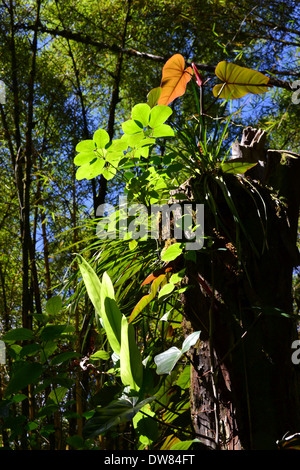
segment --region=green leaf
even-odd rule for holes
[[[182,253],[183,249],[181,246],[181,243],[176,243],[171,245],[162,253],[161,257],[162,261],[166,261],[165,262],[174,260],[175,259]]]
[[[176,443],[170,447],[170,450],[185,450],[189,449],[192,444],[196,442],[202,442],[198,440],[200,439],[192,439],[194,440],[181,441]]]
[[[167,350],[162,353],[157,355],[154,357],[154,361],[157,367],[157,374],[159,375],[166,374],[170,374],[170,371],[171,372],[182,355],[180,350],[177,347],[173,346]]]
[[[59,295],[55,295],[48,300],[46,304],[46,312],[50,315],[54,316],[58,314],[61,310],[63,305],[61,297]]]
[[[96,131],[93,136],[93,141],[95,142],[98,149],[103,149],[106,147],[110,140],[109,134],[105,130],[101,129],[100,129]]]
[[[76,257],[78,264],[87,292],[92,303],[98,315],[101,315],[101,306],[100,297],[101,283],[98,277],[93,269],[81,255],[77,254],[76,253]]]
[[[41,375],[43,369],[41,364],[37,363],[32,363],[24,362],[16,371],[12,376],[8,384],[5,392],[5,396],[9,396],[14,393],[16,393],[22,390],[30,384],[35,383]]]
[[[92,151],[96,149],[95,142],[92,140],[84,140],[80,142],[77,145],[75,150],[78,152],[87,152]]]
[[[144,103],[142,103],[135,105],[132,109],[131,116],[134,121],[139,121],[137,122],[141,123],[142,127],[147,127],[149,123],[149,117],[151,109],[150,108],[148,104]]]
[[[17,403],[19,403],[23,401],[28,398],[26,395],[22,394],[17,394],[12,397],[12,402]]]
[[[132,421],[134,428],[138,434],[140,442],[145,445],[149,445],[158,438],[158,425],[157,421],[152,418],[155,418],[155,412],[151,411],[149,404],[147,404],[134,416]]]
[[[108,360],[110,358],[110,354],[106,351],[102,350],[100,350],[90,356],[90,359],[95,360]]]
[[[82,152],[75,156],[74,160],[74,164],[78,166],[80,166],[86,164],[90,162],[97,156],[95,152],[96,151],[91,151],[87,152]]]
[[[20,358],[23,358],[27,356],[32,356],[36,355],[36,353],[40,351],[41,347],[41,345],[36,343],[31,343],[22,347],[21,351],[20,352]]]
[[[216,66],[215,72],[217,76],[224,83],[215,85],[213,92],[214,96],[225,99],[235,99],[240,98],[247,94],[247,93],[258,94],[264,93],[268,91],[268,86],[269,78],[260,72],[223,61]]]
[[[189,350],[191,346],[195,345],[198,340],[200,335],[200,330],[189,335],[184,341],[181,350],[174,346],[170,348],[162,353],[155,356],[154,361],[157,366],[157,374],[159,375],[166,374],[170,374],[176,364],[182,355]]]
[[[129,243],[129,248],[130,250],[134,250],[138,244],[139,243],[135,240],[130,240]]]
[[[130,135],[138,133],[144,130],[142,124],[136,121],[132,120],[129,120],[122,123],[122,129],[125,134],[129,134]]]
[[[158,299],[165,296],[169,294],[174,290],[175,286],[173,283],[169,283],[165,285],[164,285],[162,289],[160,291],[158,297]]]
[[[81,255],[77,254],[76,256],[81,274],[87,290],[87,292],[96,312],[102,319],[104,328],[106,332],[108,340],[114,352],[119,355],[120,353],[121,329],[121,321],[122,315],[116,304],[113,286],[107,272],[103,273],[102,284],[97,275],[93,269]]]
[[[122,139],[116,139],[112,141],[110,146],[107,148],[107,152],[110,153],[112,152],[117,153],[117,151],[120,155],[122,154],[123,156],[123,152],[127,150],[128,146],[126,139]]]
[[[66,325],[46,325],[41,331],[40,336],[43,341],[52,341],[55,339],[57,339],[61,338],[64,334],[69,333],[73,333],[74,331],[74,327],[70,325],[64,324]]]
[[[121,324],[123,316],[116,303],[115,298],[114,289],[111,280],[106,272],[103,275],[100,293],[101,301],[101,314],[103,321],[104,326],[107,336],[109,342],[113,350],[116,354],[120,355],[121,341]]]
[[[58,405],[64,398],[68,391],[68,388],[64,387],[57,387],[51,391],[48,397],[50,399],[56,404]]]
[[[158,87],[153,89],[148,93],[147,98],[147,104],[152,108],[156,105],[160,97],[162,91],[161,87]]]
[[[200,335],[200,331],[196,331],[196,332],[191,333],[184,341],[182,345],[182,349],[181,350],[182,354],[186,352],[190,349],[190,347],[194,346],[198,340]]]
[[[185,274],[185,269],[182,269],[182,270],[178,272],[173,274],[170,279],[170,283],[176,284],[177,283],[178,283],[184,278]],[[177,195],[176,196],[177,198]]]
[[[66,351],[54,357],[51,361],[51,365],[60,365],[72,359],[78,358],[82,356],[78,353],[71,351]]]
[[[165,124],[161,124],[161,125],[154,128],[152,136],[156,138],[163,137],[174,137],[175,135],[175,133],[173,129],[169,125]]]
[[[76,179],[78,180],[87,179],[89,180],[94,178],[101,174],[104,166],[105,162],[104,158],[95,157],[95,159],[79,167],[76,173]]]
[[[143,376],[143,370],[142,359],[136,343],[135,336],[135,331],[133,325],[128,323],[127,318],[123,315],[121,326],[121,337],[120,360],[120,373],[122,382],[124,386],[130,386],[130,389],[138,391],[142,384]]]
[[[138,403],[132,403],[128,400],[122,399],[113,401],[107,406],[99,409],[95,414],[86,424],[83,431],[84,433],[84,438],[92,438],[104,433],[109,429],[118,425],[125,422],[130,421],[141,408],[155,399],[155,397],[150,397]]]
[[[223,172],[234,174],[243,174],[248,170],[258,164],[256,163],[258,162],[253,163],[245,162],[233,162],[227,161],[229,162],[224,162],[221,164],[221,168]]]
[[[151,128],[155,128],[161,125],[171,116],[172,112],[173,112],[171,108],[165,105],[157,105],[151,110],[150,114],[149,125]]]
[[[106,167],[102,170],[102,174],[105,179],[108,180],[112,179],[115,175],[117,170],[117,168],[112,167],[114,166],[108,166],[110,167]]]
[[[130,135],[128,138],[127,142],[128,144],[131,148],[135,148],[138,147],[141,142],[145,137],[144,132],[138,132],[138,133]]]
[[[147,305],[153,300],[156,294],[160,284],[164,281],[165,277],[166,277],[164,273],[155,279],[152,284],[150,293],[142,297],[135,307],[131,313],[129,320],[129,322],[132,322],[145,307]]]
[[[2,339],[3,339],[4,342],[11,343],[18,341],[24,341],[33,339],[33,331],[26,328],[17,328],[7,332]]]
[[[43,364],[47,361],[49,357],[53,354],[58,347],[58,343],[53,341],[46,341],[40,351],[40,362]]]

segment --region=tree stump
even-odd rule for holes
[[[264,150],[265,134],[259,130],[246,128],[241,143],[234,146],[233,158],[259,163],[242,176],[226,174],[222,176],[240,220],[233,215],[214,175],[203,175],[191,178],[183,188],[190,193],[195,203],[205,203],[205,247],[196,253],[196,262],[189,262],[185,282],[190,286],[182,298],[186,318],[194,330],[201,330],[200,346],[191,353],[194,366],[191,378],[191,411],[195,431],[206,438],[201,439],[208,447],[220,449],[277,449],[276,442],[287,433],[300,432],[300,367],[292,363],[292,342],[298,338],[297,321],[293,315],[292,280],[294,267],[299,264],[299,255],[296,244],[300,195],[300,157],[287,151]],[[207,203],[207,189],[214,200],[215,213]]]

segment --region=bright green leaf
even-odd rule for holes
[[[134,416],[132,421],[134,428],[138,434],[140,442],[145,445],[151,445],[151,443],[157,439],[158,435],[158,425],[157,421],[152,418],[155,418],[155,412],[151,411],[149,403],[147,404]]]
[[[107,148],[107,152],[110,153],[118,153],[122,156],[123,152],[127,150],[128,146],[126,139],[122,139],[122,138],[120,139],[116,139],[112,141],[110,146]]]
[[[160,291],[158,297],[158,299],[165,296],[169,294],[174,290],[175,286],[174,284],[170,283],[169,283],[164,286],[163,287]]]
[[[20,352],[20,358],[28,357],[36,355],[40,350],[41,349],[41,345],[36,343],[29,343],[22,347],[22,349]]]
[[[157,105],[151,110],[150,114],[149,125],[151,128],[155,128],[164,124],[167,119],[171,116],[172,112],[173,112],[171,108],[165,105]]]
[[[90,162],[97,156],[95,152],[96,151],[88,151],[86,152],[81,152],[77,155],[75,156],[74,160],[74,164],[78,166],[80,166],[86,164]]]
[[[113,286],[109,277],[105,272],[103,275],[102,284],[97,275],[93,269],[82,256],[77,254],[78,263],[88,294],[97,314],[102,318],[104,327],[109,342],[114,352],[119,355],[120,353],[121,329],[121,321],[122,315],[116,304]]]
[[[200,439],[195,439],[191,440],[183,441],[178,442],[171,446],[170,450],[185,450],[189,449],[192,444],[196,442],[202,442],[198,440]]]
[[[92,140],[84,140],[80,142],[77,145],[75,150],[78,152],[87,152],[92,151],[96,149],[95,142]]]
[[[161,124],[160,126],[155,127],[152,134],[154,138],[165,137],[174,137],[175,135],[175,133],[173,129],[169,125],[165,124]]]
[[[137,122],[141,123],[142,127],[147,127],[149,123],[149,117],[151,109],[150,108],[148,104],[144,103],[142,103],[135,105],[132,109],[131,116],[134,121],[139,121]]]
[[[130,386],[131,389],[138,391],[142,384],[143,374],[143,370],[142,359],[138,348],[136,343],[135,336],[135,331],[133,325],[128,323],[127,318],[123,315],[121,326],[121,337],[120,360],[120,373],[122,382],[124,386]]]
[[[90,162],[79,167],[76,173],[76,180],[89,179],[87,180],[92,179],[96,177],[101,174],[105,163],[105,159],[96,157],[93,161]]]
[[[98,149],[104,149],[109,142],[110,140],[109,134],[105,130],[101,129],[100,129],[96,131],[93,136],[93,141],[95,142]]]
[[[118,169],[110,165],[109,167],[105,167],[102,171],[102,174],[105,179],[108,180],[112,179],[115,175]]]
[[[110,358],[110,354],[106,351],[102,350],[100,350],[90,356],[91,359],[94,360],[108,360]]]
[[[108,340],[113,350],[116,354],[120,355],[121,335],[121,328],[122,314],[117,305],[115,298],[114,289],[111,280],[106,272],[103,274],[100,292],[100,301],[101,309],[100,307],[101,316],[103,320],[104,328],[106,332]]]
[[[182,270],[178,272],[173,274],[170,279],[170,283],[176,284],[177,283],[178,283],[184,278],[185,274],[185,269],[182,269]],[[176,196],[177,198],[177,195]]]
[[[132,120],[129,120],[122,123],[122,129],[125,134],[129,134],[130,135],[141,132],[143,129],[143,128],[142,124],[136,121]]]
[[[256,163],[258,162],[253,163],[245,162],[232,162],[228,161],[222,163],[221,166],[222,171],[227,173],[236,174],[243,174],[248,170],[258,164]]]
[[[162,253],[161,257],[162,261],[166,261],[165,262],[174,260],[175,259],[182,253],[183,248],[181,247],[181,243],[175,243],[171,245]]]

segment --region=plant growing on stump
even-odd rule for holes
[[[256,129],[246,128],[241,144],[235,143],[233,159],[224,148],[224,140],[230,121],[230,116],[209,133],[207,123],[209,116],[203,102],[205,82],[194,64],[186,68],[184,58],[178,53],[164,65],[161,86],[149,92],[147,103],[140,103],[132,109],[131,118],[122,124],[123,136],[111,142],[105,130],[96,131],[92,140],[80,142],[77,147],[77,178],[92,178],[100,174],[109,179],[114,177],[117,171],[124,176],[126,195],[137,211],[143,207],[171,202],[201,204],[205,207],[204,223],[205,231],[203,248],[189,252],[186,248],[186,240],[171,236],[162,242],[161,231],[148,268],[142,286],[150,286],[150,291],[138,299],[129,315],[122,314],[116,302],[113,284],[107,273],[100,269],[102,280],[83,258],[78,258],[83,280],[113,352],[117,355],[123,393],[110,409],[100,408],[88,423],[86,432],[90,436],[100,434],[121,420],[126,421],[135,414],[134,426],[137,430],[143,416],[151,420],[156,412],[160,388],[148,383],[155,366],[158,377],[170,374],[183,356],[191,362],[191,416],[194,432],[189,440],[176,427],[167,435],[163,448],[186,448],[193,444],[215,449],[275,449],[285,433],[297,433],[300,427],[299,404],[299,372],[291,360],[291,345],[297,337],[297,319],[293,314],[291,286],[293,267],[297,264],[296,233],[299,204],[298,179],[300,158],[283,151],[267,151],[264,146],[264,133]],[[266,93],[269,86],[269,78],[259,72],[221,61],[216,68],[216,75],[222,81],[213,88],[214,98],[235,99],[250,93]],[[174,339],[179,336],[177,320],[182,324],[183,338],[169,349],[151,351],[146,347],[138,348],[134,328],[137,332],[147,312],[161,319],[161,307],[169,305],[169,335]],[[198,112],[189,124],[176,130],[165,122],[173,115],[169,104],[184,93],[191,81]],[[140,239],[140,219],[130,223],[129,231],[125,231],[130,247],[132,261],[136,259],[138,250],[152,243]],[[121,236],[121,209],[100,226],[116,235],[116,221]],[[165,152],[160,154],[157,149],[157,138],[176,139],[176,146],[164,141]],[[144,432],[141,442],[153,443],[154,438]],[[128,278],[116,286],[127,289]],[[173,231],[179,221],[173,217]],[[97,259],[99,272],[101,261],[100,254]],[[178,313],[178,299],[183,307]],[[150,308],[157,300],[156,309]]]

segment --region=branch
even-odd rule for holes
[[[63,30],[48,28],[39,23],[39,25],[26,25],[22,23],[17,24],[17,29],[30,30],[34,31],[37,27],[40,32],[49,34],[55,37],[62,37],[68,40],[73,40],[79,43],[95,46],[99,50],[108,50],[114,53],[122,53],[128,56],[140,58],[157,62],[164,63],[170,58],[165,56],[160,56],[138,51],[132,48],[128,49],[114,44],[109,44],[103,41],[97,41],[88,35],[71,31],[65,29]],[[272,77],[270,77],[269,84],[273,86],[285,89],[292,91],[291,83],[290,82]],[[201,63],[196,63],[197,69],[211,73],[215,72],[216,65],[205,64]]]

